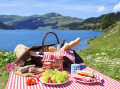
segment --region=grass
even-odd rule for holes
[[[102,34],[98,37],[93,40],[90,41],[89,44],[90,42],[90,47],[87,48],[77,53],[84,59],[84,64],[104,74],[118,81],[120,81],[120,22],[118,22],[115,27],[111,28],[107,31]]]
[[[0,72],[0,89],[6,89],[6,85],[9,77],[9,72],[7,71],[4,71]]]

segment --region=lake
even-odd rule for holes
[[[47,32],[55,32],[57,35],[59,39],[61,45],[62,39],[65,39],[65,42],[69,43],[70,41],[74,40],[79,37],[81,38],[81,42],[75,47],[74,46],[74,50],[78,51],[86,48],[90,45],[87,44],[87,40],[90,38],[93,38],[98,36],[102,33],[104,32],[102,31],[87,31],[79,30],[81,31],[75,30],[68,30],[70,31],[62,30],[0,30],[0,49],[6,49],[10,51],[11,50],[13,52],[15,48],[18,44],[23,44],[27,46],[28,47],[30,47],[35,45],[37,46],[42,45],[42,40],[44,36]],[[56,39],[54,35],[53,34],[49,34],[46,38],[45,41],[45,45],[48,44],[56,43],[57,40]]]

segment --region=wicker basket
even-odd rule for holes
[[[50,46],[54,46],[55,44],[59,44],[59,40],[57,35],[53,32],[49,32],[45,34],[42,41],[42,46],[40,46],[36,48],[31,49],[30,53],[31,59],[32,64],[36,64],[34,65],[41,67],[43,65],[41,60],[44,58],[38,55],[43,55],[45,54],[43,53],[48,51],[48,47]],[[52,34],[55,35],[56,39],[57,39],[57,43],[46,45],[44,45],[44,43],[45,39],[48,34]],[[36,54],[37,51],[41,53],[40,54]]]

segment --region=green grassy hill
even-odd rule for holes
[[[98,37],[93,40],[90,41],[89,44],[90,42],[90,47],[87,48],[77,53],[84,59],[84,62],[85,60],[84,64],[104,74],[118,81],[120,81],[120,20],[119,23],[118,21],[114,27],[107,28],[109,29]]]
[[[48,13],[43,15],[39,15],[25,16],[9,15],[0,15],[0,21],[5,23],[7,25],[14,27],[16,29],[58,29],[61,25],[65,25],[73,22],[79,22],[83,21],[83,19],[70,17],[71,16],[62,16],[62,15],[58,13],[55,13],[51,12],[53,13]]]

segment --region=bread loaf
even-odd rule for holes
[[[69,50],[76,46],[81,40],[80,38],[75,39],[77,40],[72,41],[68,44],[69,43],[65,43],[64,45],[60,50],[60,51],[64,51]]]
[[[29,68],[31,67],[35,68],[35,65],[29,65],[22,67],[18,67],[17,71],[19,71],[23,73],[26,72],[28,72]]]
[[[30,67],[28,71],[28,73],[33,73],[38,72],[38,68],[36,68]]]
[[[60,51],[64,51],[68,49],[69,48],[69,44],[67,43],[63,44],[65,45],[60,49]]]
[[[54,52],[58,50],[54,47],[52,46],[49,46],[48,51],[50,52]]]
[[[67,49],[71,49],[75,47],[81,40],[82,39],[78,38],[75,40],[70,42],[69,44],[69,48]]]

